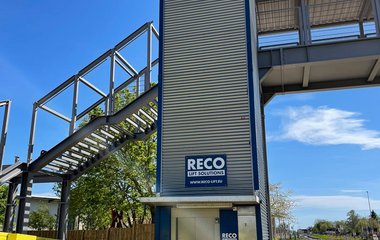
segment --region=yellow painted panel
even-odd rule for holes
[[[29,235],[21,234],[12,234],[14,233],[8,235],[8,239],[6,240],[37,240],[37,238],[38,237]]]
[[[1,232],[0,233],[0,240],[7,240],[9,233]]]

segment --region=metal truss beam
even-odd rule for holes
[[[4,183],[10,181],[14,178],[18,177],[21,173],[27,169],[27,163],[17,162],[13,165],[8,167],[2,171],[2,175],[0,177],[0,183]]]
[[[292,93],[297,92],[306,92],[326,90],[336,90],[352,88],[356,88],[376,86],[380,86],[380,77],[376,77],[373,81],[369,82],[367,78],[352,79],[338,80],[318,82],[314,82],[309,84],[308,88],[304,88],[302,85],[298,84],[287,85],[283,86],[269,87],[263,87],[263,95],[266,96],[268,95],[271,96],[278,94]]]
[[[380,58],[378,59],[377,59],[372,69],[368,78],[368,81],[371,82],[374,80],[378,73],[380,69]]]
[[[304,64],[314,62],[318,62],[356,58],[380,55],[380,38],[369,38],[365,39],[361,39],[349,41],[329,43],[315,44],[307,46],[303,46],[283,48],[278,49],[262,50],[258,51],[258,60],[260,80],[264,77],[272,67],[288,65]]]

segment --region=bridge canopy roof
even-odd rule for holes
[[[370,0],[305,0],[305,3],[309,11],[309,19],[311,27],[319,27],[331,25],[362,21],[367,21],[373,19],[372,9]],[[281,31],[297,30],[299,25],[298,21],[299,15],[300,0],[257,0],[256,8],[258,31],[260,33],[269,33]]]

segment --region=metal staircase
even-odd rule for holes
[[[93,166],[113,152],[119,149],[126,143],[130,141],[142,140],[152,133],[156,130],[157,112],[157,84],[114,115],[97,117],[51,149],[40,156],[28,166],[28,170],[32,172],[36,172],[40,171],[50,175],[65,177],[69,180],[74,180],[80,176]]]
[[[16,231],[21,233],[27,230],[29,206],[28,201],[31,194],[31,188],[34,183],[60,182],[62,187],[58,224],[58,239],[65,239],[67,216],[68,193],[70,188],[70,182],[75,180],[96,164],[124,146],[127,142],[143,140],[151,134],[156,131],[158,114],[158,86],[152,76],[152,68],[158,64],[158,59],[152,59],[154,36],[158,41],[158,32],[149,21],[114,47],[106,52],[38,101],[34,103],[27,162],[17,162],[0,173],[0,184],[9,183],[10,188],[3,231],[13,231],[11,222],[17,185],[21,185]],[[41,109],[69,123],[69,135],[49,150],[43,150],[37,158],[33,159],[34,143],[38,109]],[[146,65],[138,72],[123,55],[122,50],[136,40],[146,37]],[[108,61],[110,64],[109,69],[109,92],[105,93],[87,79],[86,75]],[[71,108],[72,116],[68,117],[58,111],[47,106],[48,102],[55,98],[71,86],[73,90],[73,95]],[[80,113],[78,111],[79,96],[78,92],[79,84],[83,84],[91,90],[100,95],[100,99]],[[118,95],[124,92],[135,98],[124,106],[115,107]],[[115,86],[116,70],[117,66],[130,76],[118,86]],[[6,120],[3,130],[0,148],[0,160],[2,160],[2,155],[5,144],[6,128],[7,122]],[[103,109],[101,116],[91,116],[93,109]],[[8,112],[9,101],[3,101],[0,106],[7,106],[5,114],[8,120]],[[89,119],[85,125],[83,119]]]

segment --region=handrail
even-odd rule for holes
[[[34,103],[33,107],[33,111],[29,141],[28,156],[28,161],[32,161],[32,156],[34,145],[35,132],[37,117],[37,110],[42,109],[64,120],[70,124],[69,131],[70,136],[75,130],[76,122],[87,114],[93,109],[103,103],[106,105],[106,114],[112,114],[114,106],[115,95],[123,89],[136,82],[137,87],[139,84],[139,78],[144,75],[148,76],[149,84],[146,79],[144,85],[150,84],[150,72],[152,67],[158,64],[158,60],[156,59],[149,64],[151,56],[152,35],[157,39],[159,38],[158,31],[153,27],[152,22],[147,22],[140,27],[135,31],[117,44],[111,49],[108,50],[89,64],[83,68],[76,74],[72,76]],[[120,51],[135,40],[143,35],[145,32],[148,33],[147,56],[147,66],[138,72],[122,55]],[[108,59],[110,59],[110,69],[109,88],[107,92],[105,92],[91,82],[84,76],[105,62]],[[71,116],[67,117],[50,107],[47,107],[46,104],[67,89],[74,86],[74,90],[71,109]],[[77,108],[79,99],[78,98],[78,83],[82,83],[97,94],[102,97],[79,114]],[[125,71],[130,77],[123,82],[119,86],[115,86],[115,64],[119,65],[121,69]],[[137,97],[140,93],[140,91],[138,91]]]

